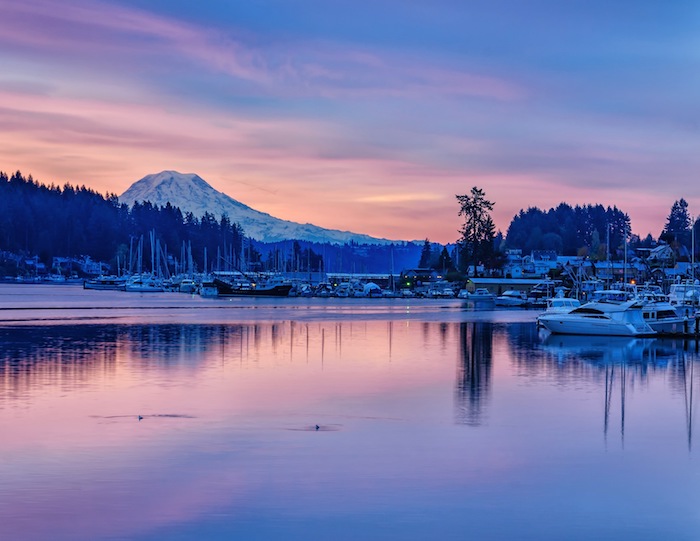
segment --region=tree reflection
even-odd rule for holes
[[[73,326],[53,326],[13,327],[0,329],[0,398],[15,398],[25,396],[30,391],[48,385],[57,385],[65,391],[81,386],[102,376],[117,373],[119,363],[132,363],[141,369],[181,367],[195,367],[206,360],[208,354],[218,347],[224,348],[242,343],[244,326],[238,325],[220,325],[202,326],[180,325],[83,325]]]
[[[460,346],[460,362],[457,380],[456,398],[457,406],[457,422],[476,427],[482,423],[485,407],[490,394],[493,360],[493,324],[489,322],[462,322],[460,326],[459,342]]]

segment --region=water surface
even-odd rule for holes
[[[694,432],[698,388],[697,344],[693,341],[556,337],[538,331],[531,311],[481,311],[460,301],[301,299],[220,301],[175,294],[149,295],[86,291],[72,287],[0,285],[0,538],[30,540],[361,539],[698,539],[700,478]]]

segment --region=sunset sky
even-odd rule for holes
[[[495,225],[505,233],[514,213],[531,206],[547,209],[560,203],[616,205],[630,215],[634,233],[659,235],[674,200],[686,198],[691,214],[700,214],[700,6],[697,1],[590,1],[324,0],[212,1],[156,0],[92,1],[0,0],[0,171],[19,170],[46,184],[68,182],[119,195],[144,175],[167,169],[199,174],[215,188],[256,209],[286,219],[394,239],[423,239],[444,243],[456,240],[460,223],[455,196],[479,185],[494,204]]]

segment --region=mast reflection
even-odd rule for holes
[[[556,364],[558,374],[572,376],[577,380],[583,378],[593,381],[600,377],[604,388],[603,431],[606,442],[615,410],[614,403],[619,399],[619,426],[620,442],[624,447],[627,416],[629,412],[627,407],[628,391],[633,392],[637,386],[646,387],[650,377],[657,373],[666,378],[675,394],[683,395],[685,407],[685,427],[689,451],[692,447],[694,386],[695,387],[694,367],[698,360],[698,342],[689,340],[582,336],[546,335],[540,345],[545,355],[542,361]],[[693,349],[688,346],[694,344]]]

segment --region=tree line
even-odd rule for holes
[[[168,204],[162,207],[155,206],[148,202],[128,206],[119,202],[115,193],[104,196],[86,187],[44,185],[34,180],[31,175],[25,177],[18,171],[10,176],[0,171],[0,250],[7,253],[35,255],[48,266],[54,257],[75,257],[88,256],[93,259],[108,262],[114,270],[136,260],[134,252],[140,244],[143,251],[141,260],[150,262],[152,245],[147,241],[150,232],[156,231],[164,255],[167,251],[182,263],[183,246],[198,270],[204,269],[205,252],[208,259],[207,267],[211,268],[220,260],[240,258],[244,241],[244,233],[241,227],[225,216],[218,220],[212,214],[196,217]],[[253,260],[261,258],[253,249],[249,255]]]
[[[657,242],[649,233],[644,240],[631,233],[630,217],[616,206],[590,205],[579,205],[573,206],[563,203],[546,211],[533,207],[521,211],[512,219],[505,237],[496,232],[490,213],[495,204],[487,199],[484,190],[474,186],[470,193],[456,196],[460,207],[458,213],[464,220],[456,252],[461,255],[459,270],[466,271],[468,265],[473,265],[475,274],[477,265],[483,265],[488,269],[499,269],[504,263],[506,249],[519,249],[524,255],[537,251],[552,251],[558,255],[587,257],[593,260],[622,259],[627,249],[651,248],[660,242],[670,245],[679,260],[688,259],[695,248],[694,233],[698,233],[698,220],[693,220],[688,211],[688,203],[682,198],[673,203],[664,227]]]
[[[534,207],[522,210],[513,218],[506,235],[506,245],[521,248],[525,254],[535,250],[550,250],[562,255],[575,256],[575,255],[606,258],[608,248],[616,253],[622,249],[625,243],[625,237],[629,243],[631,233],[629,216],[615,206],[609,208],[599,204],[572,207],[564,202],[554,208],[544,211]]]
[[[153,258],[166,256],[170,263],[170,271],[189,270],[190,260],[196,272],[219,270],[386,273],[415,265],[421,246],[413,243],[399,243],[390,245],[324,244],[293,240],[268,244],[247,238],[243,227],[225,215],[218,219],[210,213],[197,217],[169,204],[159,207],[148,202],[136,203],[131,207],[119,202],[115,194],[102,195],[84,186],[42,184],[18,171],[10,176],[0,171],[0,253],[37,257],[49,267],[54,257],[89,257],[109,264],[114,273],[117,269],[136,272],[136,261],[142,261],[142,270],[149,271]],[[0,257],[0,276],[22,273],[14,261]],[[152,252],[151,234],[158,239],[158,247]]]
[[[459,238],[451,249],[425,241],[422,247],[411,242],[385,246],[347,244],[337,245],[292,241],[266,244],[247,238],[242,227],[224,215],[218,219],[208,212],[199,218],[168,204],[160,208],[149,203],[121,204],[115,194],[102,195],[86,187],[44,185],[18,171],[10,176],[0,171],[0,252],[38,256],[48,266],[54,257],[90,257],[133,272],[134,250],[140,245],[143,261],[151,261],[149,235],[157,235],[161,252],[170,254],[170,260],[179,260],[181,270],[191,261],[197,271],[238,269],[325,272],[385,273],[415,266],[451,273],[464,273],[470,265],[496,269],[503,267],[507,248],[521,249],[524,255],[536,250],[549,250],[561,255],[576,255],[598,259],[622,257],[626,238],[631,247],[652,247],[656,242],[650,235],[643,239],[631,234],[629,216],[615,206],[561,204],[546,211],[533,207],[521,211],[512,219],[505,236],[496,231],[491,215],[495,203],[487,199],[484,190],[475,186],[468,194],[456,196],[463,222]],[[673,246],[682,260],[684,247],[690,245],[692,220],[685,199],[674,202],[659,240]],[[0,260],[0,273],[13,273]]]

